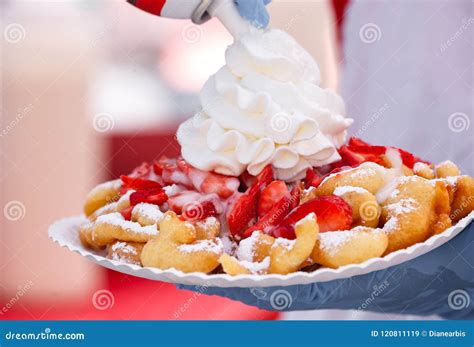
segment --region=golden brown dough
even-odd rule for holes
[[[359,167],[334,174],[325,179],[315,191],[315,196],[332,195],[336,187],[345,186],[361,187],[373,194],[377,193],[384,183],[384,176],[387,169],[374,163],[362,163]]]
[[[425,163],[420,162],[416,162],[414,166],[414,173],[418,176],[422,177],[426,179],[432,179],[436,176],[435,175],[433,168],[429,165]]]
[[[94,243],[100,246],[104,246],[117,240],[131,242],[136,242],[143,243],[148,241],[159,233],[156,225],[143,226],[136,222],[126,221],[120,213],[112,213],[98,217],[94,225],[92,231],[92,239]]]
[[[311,255],[313,261],[326,267],[335,268],[349,264],[358,264],[375,257],[379,257],[383,255],[388,245],[388,237],[382,230],[363,227],[357,227],[347,231],[340,231],[320,233],[318,239]]]
[[[90,215],[95,211],[105,205],[118,200],[120,197],[121,180],[115,180],[100,184],[91,190],[87,196],[86,201],[84,207],[84,212],[86,216]]]
[[[435,166],[435,169],[437,178],[444,178],[454,176],[459,176],[461,173],[457,165],[456,165],[452,162],[448,160],[441,163]]]
[[[91,223],[86,223],[88,224],[82,225],[79,229],[79,238],[81,242],[85,247],[90,248],[94,250],[100,250],[104,248],[106,246],[102,245],[102,246],[97,244],[92,238],[92,234],[94,227],[95,226]]]
[[[107,258],[118,261],[137,265],[141,265],[140,258],[141,253],[144,246],[144,243],[127,242],[117,241],[107,246]]]
[[[377,228],[381,212],[381,208],[377,202],[375,196],[363,188],[357,187],[346,187],[342,186],[335,189],[334,194],[343,198],[352,208],[353,226],[364,226]]]
[[[382,204],[381,223],[389,238],[389,243],[385,254],[401,249],[406,248],[414,244],[424,241],[433,234],[433,227],[437,225],[436,232],[439,232],[450,213],[449,198],[444,182],[433,182],[417,176],[410,177],[402,177],[395,189],[395,194],[390,195]]]
[[[297,271],[310,255],[314,247],[319,232],[319,228],[316,221],[316,217],[314,213],[311,213],[296,224],[295,229],[296,239],[288,246],[280,243],[280,240],[287,242],[289,240],[277,239],[273,244],[270,254],[270,264],[269,273],[286,274]]]
[[[208,273],[215,269],[219,264],[219,258],[223,252],[223,248],[219,238],[212,240],[197,240],[195,227],[190,223],[182,221],[178,218],[174,212],[168,211],[161,220],[159,226],[160,233],[148,242],[144,246],[141,256],[141,261],[144,266],[156,267],[162,269],[174,268],[184,272],[201,272]]]
[[[214,217],[209,217],[204,220],[194,222],[193,224],[195,228],[196,232],[196,240],[203,240],[207,239],[211,240],[219,236],[220,228],[220,224],[218,220]]]
[[[474,210],[474,178],[467,176],[460,176],[453,180],[449,180],[446,184],[448,185],[448,189],[451,193],[451,211],[450,216],[454,224]]]

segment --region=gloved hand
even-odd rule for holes
[[[474,319],[474,222],[453,239],[434,250],[412,260],[390,268],[350,278],[306,285],[298,285],[283,287],[253,288],[226,288],[181,286],[177,288],[194,290],[204,294],[217,295],[225,297],[265,309],[287,311],[325,309],[347,309],[364,310],[390,314],[404,314],[427,315],[437,314],[447,319]]]
[[[265,6],[271,2],[271,0],[234,0],[237,7],[241,16],[248,20],[251,24],[259,28],[264,28],[268,26],[269,20],[269,15],[265,7]]]

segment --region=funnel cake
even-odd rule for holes
[[[183,272],[224,273],[231,275],[245,275],[286,274],[298,271],[313,271],[321,266],[333,268],[360,263],[372,258],[380,257],[425,241],[432,236],[441,233],[474,210],[474,178],[462,174],[454,163],[447,161],[434,166],[399,148],[370,145],[358,139],[353,138],[338,149],[340,160],[322,168],[307,169],[304,179],[288,182],[277,179],[272,166],[268,165],[256,176],[245,172],[239,176],[229,176],[197,169],[182,159],[162,158],[151,164],[144,163],[130,174],[100,185],[93,189],[87,197],[84,210],[89,222],[79,229],[79,238],[85,246],[98,252],[107,252],[107,257],[115,261],[163,269],[174,268]]]

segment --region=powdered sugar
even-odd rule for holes
[[[218,221],[215,217],[211,216],[209,217],[205,218],[207,219],[197,221],[196,224],[202,227],[207,230],[208,229],[216,227],[218,225]]]
[[[385,209],[389,211],[392,215],[399,215],[412,212],[413,211],[418,207],[419,207],[419,203],[415,200],[412,198],[408,198],[404,199],[401,199],[399,202],[391,204],[384,206]]]
[[[98,217],[96,221],[97,224],[107,224],[117,226],[125,230],[128,230],[134,233],[138,234],[157,235],[158,233],[157,226],[155,225],[146,226],[142,226],[138,223],[130,221],[125,220],[121,214],[116,212],[117,213],[112,213],[103,215]]]
[[[242,261],[245,261],[252,262],[253,260],[255,244],[257,241],[259,237],[260,233],[259,231],[254,231],[251,236],[247,238],[240,241],[236,254],[237,258]]]
[[[178,246],[178,250],[182,252],[192,253],[195,252],[207,252],[219,254],[223,252],[223,245],[220,239],[218,238],[212,240],[199,240],[192,244],[185,244]]]
[[[398,202],[384,206],[384,207],[389,213],[389,218],[385,224],[383,228],[384,232],[390,233],[398,229],[399,223],[399,217],[404,214],[412,212],[419,207],[419,203],[411,197],[406,199],[402,199]]]
[[[228,254],[233,255],[235,252],[238,246],[237,243],[230,239],[231,238],[227,235],[225,235],[221,237],[221,240],[223,244],[223,249],[226,254]]]
[[[431,171],[431,169],[429,165],[425,163],[421,162],[416,162],[414,165],[413,169],[414,173],[420,173],[424,171],[429,170]]]
[[[369,192],[365,189],[360,187],[348,186],[339,186],[338,188],[337,186],[333,193],[334,195],[341,196],[347,193],[351,193],[353,192],[363,194],[367,193]]]
[[[352,229],[352,230],[343,231],[325,232],[319,234],[319,242],[321,249],[325,251],[331,255],[335,255],[339,248],[352,239],[355,235],[355,234],[360,231]]]
[[[375,163],[371,162],[364,162],[357,167],[348,169],[343,171],[331,174],[324,178],[320,185],[321,186],[328,180],[332,178],[340,175],[349,173],[349,177],[353,178],[357,178],[370,177],[377,173],[386,173],[387,169]]]
[[[134,192],[136,191],[131,189],[129,190],[124,194],[123,194],[117,202],[117,204],[122,204],[127,201],[129,201],[130,195]]]
[[[397,217],[393,216],[390,218],[389,218],[383,227],[383,230],[388,233],[390,233],[396,230],[399,225],[399,220]]]
[[[133,209],[132,214],[137,214],[145,217],[153,221],[153,223],[157,224],[160,222],[164,215],[164,213],[160,211],[160,210],[157,205],[145,203],[138,203]]]
[[[135,255],[137,254],[137,250],[132,246],[124,242],[118,242],[114,244],[111,247],[113,251],[115,251],[120,250],[122,253],[127,254],[131,254]]]
[[[291,250],[293,248],[296,241],[297,240],[290,240],[283,238],[277,238],[274,243],[273,242],[272,248],[275,248],[280,246],[287,249],[287,250]]]
[[[112,202],[101,207],[95,211],[94,210],[94,215],[99,216],[104,214],[105,213],[109,213],[113,211],[117,208],[118,204],[117,200],[116,202]]]
[[[316,221],[316,214],[314,212],[310,212],[312,213],[309,213],[303,218],[298,221],[295,225],[295,227],[299,227],[298,226],[303,224],[307,222],[308,221],[313,220],[311,221]]]
[[[439,181],[443,182],[451,186],[456,186],[457,183],[460,177],[463,177],[461,176],[448,176],[446,177],[433,180],[434,182]]]
[[[239,261],[239,264],[254,274],[260,274],[267,271],[270,265],[270,257],[266,257],[260,262],[243,261]]]
[[[175,196],[184,190],[183,188],[175,184],[171,184],[173,185],[164,186],[163,189],[169,198],[170,197]]]

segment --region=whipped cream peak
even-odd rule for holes
[[[346,140],[346,129],[352,124],[352,120],[344,117],[345,109],[343,100],[332,91],[319,87],[320,71],[314,60],[289,34],[279,30],[258,30],[241,36],[226,50],[226,64],[204,84],[200,94],[202,110],[179,127],[177,137],[182,149],[182,155],[190,164],[200,169],[238,177],[245,170],[256,176],[268,163],[274,166],[277,179],[292,181],[303,177],[308,167],[325,165],[340,159],[337,149]]]

